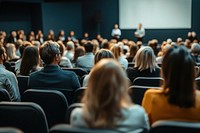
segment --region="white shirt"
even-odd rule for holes
[[[127,131],[132,130],[128,133],[135,133],[136,130],[145,128],[148,129],[149,129],[148,117],[147,116],[145,111],[142,106],[137,105],[133,105],[128,108],[123,108],[122,107],[121,112],[123,116],[123,119],[117,121],[115,130],[123,131]],[[87,128],[88,126],[85,120],[84,119],[84,113],[82,108],[77,108],[72,111],[72,112],[70,120],[71,125],[77,127],[85,127]]]
[[[118,29],[113,29],[111,34],[113,37],[116,36],[120,37],[121,35],[121,31],[118,27]]]
[[[141,29],[137,29],[135,33],[136,37],[137,37],[141,38],[145,36],[145,29],[142,27]]]

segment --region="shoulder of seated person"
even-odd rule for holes
[[[157,94],[163,93],[163,88],[151,88],[147,90],[146,93]]]

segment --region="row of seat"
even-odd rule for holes
[[[68,102],[64,95],[60,91],[56,90],[45,90],[33,89],[29,89],[25,91],[25,92],[22,96],[22,102],[32,102],[38,104],[44,111],[47,118],[48,124],[49,128],[50,127],[56,124],[65,122],[69,123],[70,116],[68,109],[69,107]],[[8,93],[5,89],[0,89],[0,101],[10,101],[10,97]],[[73,108],[73,105],[72,107],[69,108]],[[67,112],[67,116],[66,114]],[[70,112],[71,114],[71,111]]]
[[[53,133],[103,133],[122,133],[121,131],[108,129],[94,129],[78,128],[72,127],[68,124],[67,123],[63,123],[57,124],[49,129],[44,111],[41,107],[34,103],[26,102],[0,102],[0,133]],[[190,122],[170,121],[156,121],[152,126],[149,133],[199,133],[200,131],[200,123],[196,122]],[[147,130],[143,129],[135,131],[133,130],[129,132],[146,133],[147,133]],[[12,127],[13,128],[8,128],[8,127]]]

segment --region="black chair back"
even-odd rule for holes
[[[59,123],[63,123],[65,121],[65,117],[68,107],[68,103],[65,97],[60,91],[54,90],[44,90],[30,89],[26,91],[25,90],[22,101],[28,102],[32,102],[36,103],[42,107],[47,117],[47,119],[49,127],[53,126],[54,125]]]
[[[17,77],[19,89],[21,96],[22,96],[25,91],[29,88],[28,85],[29,76],[24,76],[21,75],[17,76]]]
[[[161,86],[163,82],[163,78],[159,77],[138,77],[134,79],[132,85],[143,86],[160,87]]]
[[[70,105],[67,111],[66,115],[66,119],[65,120],[67,121],[64,121],[68,124],[70,124],[70,118],[72,111],[76,108],[82,108],[83,106],[83,104],[81,103],[75,103],[71,105]]]
[[[0,90],[0,101],[11,101],[10,95],[9,95],[8,91],[2,88]]]
[[[45,114],[40,106],[34,103],[18,102],[0,102],[0,127],[15,127],[21,130],[26,133],[48,133],[48,127]]]
[[[63,70],[66,70],[75,72],[78,77],[80,83],[82,86],[83,79],[82,78],[83,76],[88,74],[88,71],[85,70],[81,68],[68,68],[62,67]]]
[[[24,133],[22,131],[16,128],[12,127],[0,127],[0,133]]]
[[[130,86],[129,89],[129,93],[131,98],[134,103],[141,105],[142,103],[143,98],[146,91],[151,88],[160,89],[162,88],[157,87],[143,86]]]
[[[51,128],[49,133],[118,133],[120,132],[110,130],[102,129],[97,129],[81,128],[71,127],[70,125],[64,124],[58,124],[60,125],[55,125],[55,126]]]
[[[158,121],[154,123],[153,124],[151,130],[150,128],[150,133],[200,133],[200,122],[196,123],[198,122],[187,122],[175,121],[171,121],[165,120],[167,121],[161,120],[159,121]]]
[[[78,88],[77,90],[75,90],[74,94],[74,98],[73,103],[80,103],[82,98],[83,98],[85,92],[87,88],[88,87],[82,87]]]

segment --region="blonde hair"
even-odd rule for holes
[[[6,46],[6,48],[8,60],[19,59],[19,56],[16,55],[16,49],[15,44],[11,43],[7,43]]]
[[[124,107],[128,107],[123,105],[131,105],[131,101],[129,96],[128,93],[128,83],[126,79],[126,75],[119,64],[114,60],[112,59],[101,59],[95,66],[92,70],[90,76],[88,83],[88,87],[86,92],[82,100],[85,104],[84,109],[84,118],[87,124],[90,128],[114,128],[118,119],[123,119],[121,112],[121,108]]]
[[[151,72],[156,70],[154,69],[158,67],[156,62],[156,58],[153,51],[151,47],[147,46],[144,46],[140,48],[137,52],[135,58],[135,63],[134,67],[141,71],[148,69],[150,69],[150,73]]]
[[[119,44],[114,44],[111,48],[111,50],[113,54],[115,59],[118,60],[118,59],[121,55],[122,50],[122,46],[121,48]]]

